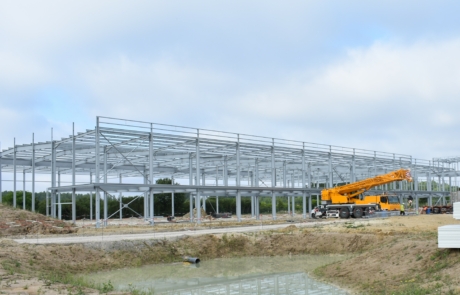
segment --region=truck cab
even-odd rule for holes
[[[361,199],[356,199],[355,204],[367,204],[372,203],[380,205],[381,210],[392,211],[396,211],[400,210],[400,203],[399,199],[397,195],[389,195],[383,194],[385,195],[369,196],[365,196]]]

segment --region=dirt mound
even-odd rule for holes
[[[78,228],[64,221],[53,219],[44,215],[14,208],[0,204],[0,237],[3,236],[39,234],[65,234],[77,232]]]
[[[205,218],[207,215],[207,214],[203,208],[201,208],[201,218]],[[189,220],[190,218],[190,213],[188,213],[183,216],[182,217],[183,220]],[[195,207],[193,210],[193,215],[195,219],[197,215],[197,210]]]

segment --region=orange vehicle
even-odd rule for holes
[[[400,204],[399,197],[396,195],[382,194],[384,195],[370,196],[366,196],[361,200],[362,199],[357,199],[355,200],[355,204],[377,204],[379,205],[381,210],[395,211],[399,211],[400,209]]]
[[[371,210],[399,210],[400,206],[399,199],[396,195],[390,195],[364,196],[365,192],[377,186],[404,180],[411,182],[412,178],[409,169],[401,169],[387,173],[341,186],[323,190],[321,194],[322,204],[323,202],[322,210],[327,216],[329,212],[334,212],[341,218],[347,218],[351,217],[360,218],[365,215]]]

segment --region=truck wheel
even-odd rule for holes
[[[350,217],[350,213],[348,208],[342,208],[341,207],[340,212],[339,214],[340,218],[346,219]]]
[[[311,217],[314,219],[316,219],[316,217],[315,213],[311,213]]]
[[[363,214],[363,212],[362,208],[358,207],[357,207],[353,210],[353,214],[355,218],[362,218]]]

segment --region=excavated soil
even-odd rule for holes
[[[0,237],[11,236],[37,234],[62,234],[77,233],[78,228],[63,221],[50,218],[41,214],[33,213],[29,211],[22,210],[0,204]]]
[[[233,234],[195,236],[171,240],[123,241],[118,242],[69,245],[40,245],[18,244],[5,237],[0,239],[0,294],[111,294],[122,294],[110,291],[110,285],[96,286],[80,280],[78,274],[104,270],[180,261],[183,255],[199,257],[202,261],[224,257],[274,256],[304,254],[351,254],[349,259],[316,269],[313,275],[320,279],[339,285],[358,294],[460,294],[460,250],[441,250],[437,248],[437,227],[446,224],[460,224],[449,215],[421,215],[369,220],[338,220],[332,224],[320,221],[313,227],[297,227],[292,225],[280,230]],[[18,214],[25,213],[20,210],[15,210]],[[3,216],[3,207],[0,212]]]

